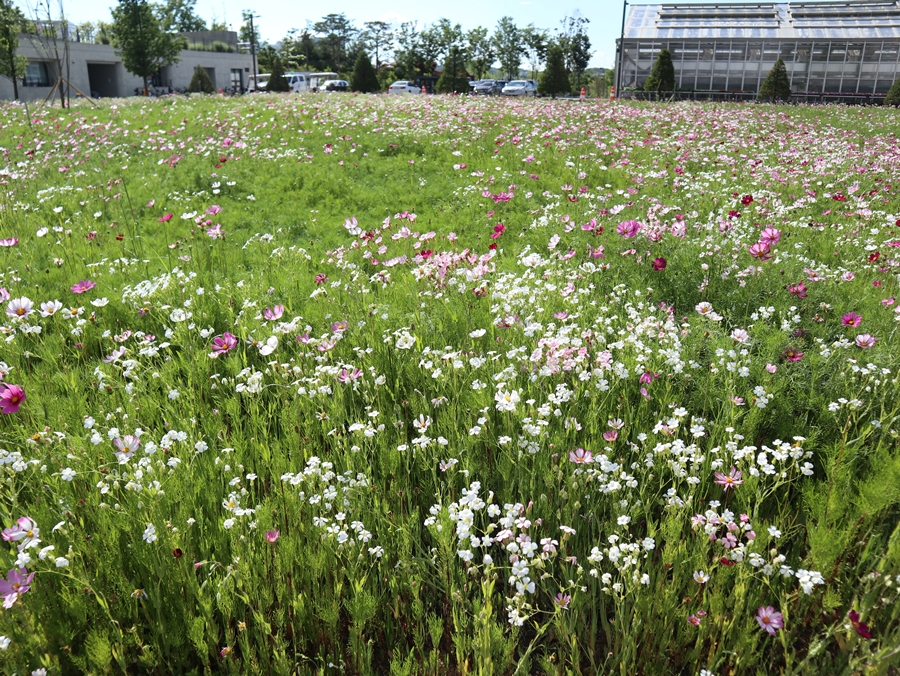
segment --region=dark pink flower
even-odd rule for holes
[[[168,222],[173,218],[173,214],[172,213],[168,213],[157,220],[160,222]]]
[[[21,405],[26,399],[26,394],[22,387],[4,383],[0,383],[0,413],[5,414],[10,414],[18,412]]]
[[[873,639],[867,623],[860,621],[860,615],[855,610],[851,610],[848,616],[852,627],[856,632],[860,636],[867,639]]]
[[[90,290],[96,286],[94,282],[90,280],[81,280],[72,286],[70,289],[73,293],[80,294]]]
[[[227,331],[220,336],[213,337],[210,355],[211,359],[226,354],[237,346],[237,337]]]
[[[767,227],[761,233],[759,242],[771,246],[775,246],[781,240],[781,231],[771,227]]]
[[[629,220],[621,223],[617,226],[617,233],[626,238],[633,238],[639,233],[642,228],[641,223],[635,220]]]
[[[652,268],[656,271],[660,271],[664,270],[667,266],[667,260],[663,257],[658,257],[653,260],[651,264]]]
[[[842,325],[847,326],[856,327],[860,325],[862,318],[860,315],[854,312],[844,314],[841,320]]]
[[[748,247],[748,251],[752,257],[756,258],[763,261],[770,259],[772,256],[769,244],[762,242],[758,242]]]
[[[265,536],[267,541],[271,543],[275,543],[278,539],[281,533],[277,530],[271,530],[266,532]]]
[[[788,290],[790,294],[795,295],[800,299],[806,298],[808,289],[802,280],[796,285],[789,285]]]

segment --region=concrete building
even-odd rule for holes
[[[629,90],[642,88],[661,49],[668,49],[672,55],[680,98],[752,99],[779,56],[785,63],[796,100],[880,101],[900,74],[900,3],[896,0],[856,0],[843,2],[688,4],[632,5],[619,46],[619,90],[627,95]]]
[[[100,97],[120,97],[133,96],[143,88],[143,79],[127,72],[112,46],[77,42],[20,34],[18,53],[29,59],[24,81],[19,81],[19,97],[23,100],[42,100],[49,94],[58,77],[61,64],[62,75],[71,84],[70,97],[77,97],[76,89],[86,95]],[[246,90],[251,80],[252,66],[251,55],[237,52],[182,50],[178,63],[162,67],[152,79],[153,91],[160,94],[187,88],[197,64],[205,69],[217,90]],[[191,32],[187,37],[190,43],[222,43],[236,50],[237,34],[229,31],[217,31],[214,37]],[[15,97],[12,82],[6,78],[0,78],[0,99],[10,100]]]

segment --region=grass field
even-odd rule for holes
[[[0,672],[58,674],[715,674],[895,674],[900,655],[900,404],[899,393],[900,125],[893,111],[874,108],[618,104],[570,101],[304,95],[162,99],[34,111],[7,104],[2,110],[0,224],[3,347],[0,351],[0,574]]]

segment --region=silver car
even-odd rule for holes
[[[535,97],[537,94],[537,86],[535,82],[531,80],[517,80],[509,82],[502,90],[501,93],[505,96],[530,96]]]

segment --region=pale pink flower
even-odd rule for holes
[[[263,312],[263,317],[267,320],[272,321],[280,319],[284,315],[285,307],[282,305],[276,305],[271,308],[266,308]]]
[[[861,348],[866,349],[874,347],[877,341],[875,337],[869,334],[861,334],[856,337],[855,341],[857,346]]]

